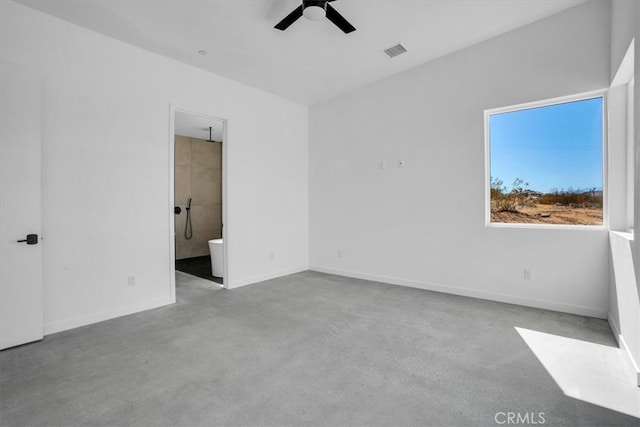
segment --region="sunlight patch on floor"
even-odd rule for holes
[[[516,327],[517,331],[563,392],[567,396],[640,418],[640,388],[635,383],[635,372],[623,351],[617,348]]]

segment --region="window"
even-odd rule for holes
[[[592,226],[602,226],[604,222],[603,208],[604,188],[604,97],[600,95],[566,98],[561,101],[549,101],[485,111],[487,162],[487,222],[492,225],[505,223]]]

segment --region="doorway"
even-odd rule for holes
[[[175,297],[175,273],[208,280],[212,287],[225,287],[226,279],[226,238],[224,234],[225,190],[224,146],[226,130],[226,120],[217,117],[180,108],[172,108],[171,139],[171,186],[172,242],[172,292]]]

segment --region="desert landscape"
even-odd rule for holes
[[[516,211],[498,211],[492,208],[491,213],[491,222],[506,223],[522,223],[555,224],[598,225],[602,225],[603,219],[602,209],[592,208],[574,208],[567,206],[554,206],[537,204],[535,205],[522,207]]]
[[[509,191],[500,180],[491,178],[491,222],[498,223],[556,224],[561,225],[603,225],[603,199],[601,190],[593,189],[584,190],[580,189],[554,189],[547,193],[543,193],[527,189],[528,184],[520,179],[515,180]]]

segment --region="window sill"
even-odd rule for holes
[[[611,230],[610,232],[623,238],[630,241],[634,241],[634,232],[633,230],[625,231],[621,231]]]
[[[520,229],[554,230],[570,230],[593,231],[609,231],[605,225],[579,225],[557,224],[544,224],[522,223],[495,223],[489,222],[484,225],[488,228],[497,228]]]

